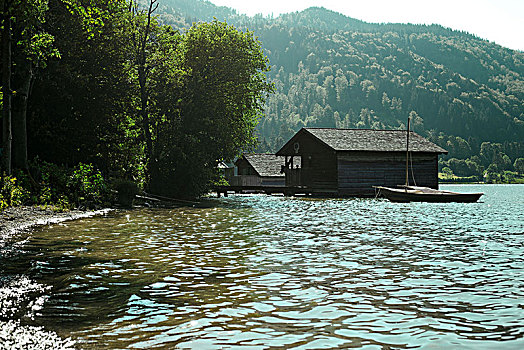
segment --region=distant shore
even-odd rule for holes
[[[507,185],[524,184],[524,181],[520,180],[521,181],[509,182],[503,182],[491,183],[475,181],[470,181],[459,179],[439,179],[439,184],[474,184],[483,185],[500,184]]]

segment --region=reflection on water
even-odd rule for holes
[[[422,346],[432,348],[524,348],[524,186],[445,186],[467,192],[484,191],[483,202],[474,204],[393,204],[383,200],[321,200],[260,196],[238,196],[210,200],[201,208],[151,209],[112,213],[105,217],[69,222],[38,230],[18,254],[0,257],[2,279],[20,275],[44,287],[22,306],[26,321],[77,339],[82,348],[172,348],[217,349],[237,347],[244,349],[289,348],[311,349],[326,348],[409,348]]]

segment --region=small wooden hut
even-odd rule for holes
[[[285,174],[280,172],[284,163],[284,157],[278,157],[273,154],[244,154],[235,162],[236,170],[236,175],[229,179],[230,186],[254,187],[285,187]]]
[[[397,130],[338,129],[328,128],[301,128],[275,155],[285,157],[284,170],[287,188],[303,188],[305,193],[333,196],[374,196],[373,186],[383,186],[394,187],[405,183],[406,171],[406,131]],[[410,140],[409,147],[411,159],[409,163],[410,175],[410,184],[438,189],[438,155],[447,151],[413,132],[410,132]],[[297,158],[301,165],[297,167]]]

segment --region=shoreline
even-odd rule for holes
[[[54,332],[47,330],[43,327],[38,327],[21,324],[21,320],[17,314],[20,304],[28,303],[27,295],[44,287],[30,280],[24,276],[1,276],[0,287],[0,326],[0,350],[7,349],[53,349],[68,350],[75,349],[75,342],[70,338],[63,339]],[[24,244],[30,236],[29,231],[36,227],[106,214],[115,209],[103,209],[90,211],[76,210],[65,212],[56,212],[49,208],[42,208],[34,206],[10,207],[0,213],[0,255],[9,256],[18,247]]]
[[[56,212],[49,208],[44,208],[33,206],[22,206],[18,207],[11,207],[0,213],[0,249],[11,239],[18,234],[38,226],[42,226],[52,224],[96,216],[105,214],[113,210],[108,208],[90,211],[77,210],[73,210],[65,212]]]

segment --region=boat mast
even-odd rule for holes
[[[407,128],[407,134],[406,153],[406,180],[405,185],[408,186],[409,186],[409,167],[409,141],[410,123],[410,117],[408,117]]]

